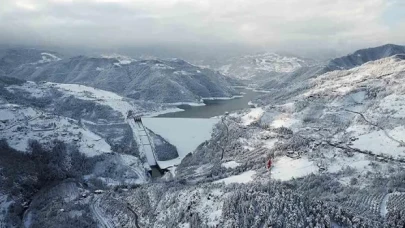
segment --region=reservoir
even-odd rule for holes
[[[185,110],[180,112],[175,112],[162,114],[155,117],[176,118],[209,118],[222,115],[226,112],[232,112],[248,108],[250,107],[248,103],[264,93],[261,92],[256,92],[252,90],[246,89],[238,89],[243,95],[243,97],[238,97],[233,99],[225,100],[204,100],[205,106],[200,106],[180,105],[176,107]]]

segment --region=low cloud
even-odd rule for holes
[[[384,20],[385,16],[400,12],[392,9],[403,7],[403,1],[387,0],[341,0],[337,1],[323,0],[202,0],[41,0],[3,0],[0,4],[0,28],[2,32],[0,43],[25,44],[29,45],[84,46],[95,48],[109,47],[116,48],[128,46],[157,45],[178,46],[185,45],[204,46],[228,44],[278,50],[311,49],[348,49],[388,43],[403,43],[404,35],[405,19],[400,17],[396,20]]]

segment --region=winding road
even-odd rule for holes
[[[105,228],[114,228],[115,226],[109,220],[105,218],[104,214],[102,213],[99,204],[100,206],[100,202],[101,196],[95,196],[95,198],[94,203],[90,205],[91,210],[95,216],[97,220],[98,220],[100,225]]]
[[[134,210],[132,209],[130,204],[128,202],[127,205],[127,209],[133,213],[135,221],[135,224],[136,228],[140,228],[138,221],[138,216]]]

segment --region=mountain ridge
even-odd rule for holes
[[[145,60],[136,60],[130,59],[77,56],[64,59],[60,58],[53,54],[46,56],[54,55],[53,59],[45,59],[41,53],[48,53],[38,50],[32,49],[29,57],[19,59],[15,51],[8,55],[3,56],[0,60],[0,68],[5,70],[0,75],[35,81],[47,81],[61,83],[68,83],[81,84],[118,93],[131,98],[144,101],[151,101],[165,103],[188,102],[201,102],[201,98],[208,97],[230,97],[237,94],[226,77],[215,71],[205,68],[201,68],[190,64],[183,60],[176,59],[164,60],[159,59]],[[22,52],[26,52],[23,48]]]
[[[328,63],[326,67],[329,71],[333,70],[337,70],[350,69],[368,62],[373,61],[384,58],[399,54],[405,54],[405,46],[393,44],[386,44],[380,46],[369,48],[364,49],[360,49],[348,55],[333,59]]]
[[[306,67],[316,65],[316,61],[309,59],[302,58],[294,56],[277,54],[278,53],[266,52],[261,53],[239,56],[227,60],[218,68],[220,72],[231,77],[240,79],[245,80],[249,80],[267,75],[281,74],[286,73],[290,73],[302,67]]]

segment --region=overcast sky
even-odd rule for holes
[[[265,50],[282,50],[291,51],[295,50],[318,49],[348,50],[388,43],[405,44],[405,0],[9,0],[0,0],[0,44],[50,45],[55,46],[69,46],[99,48],[112,48],[150,45],[182,46],[192,45],[199,47],[230,45],[236,47],[252,47]]]

